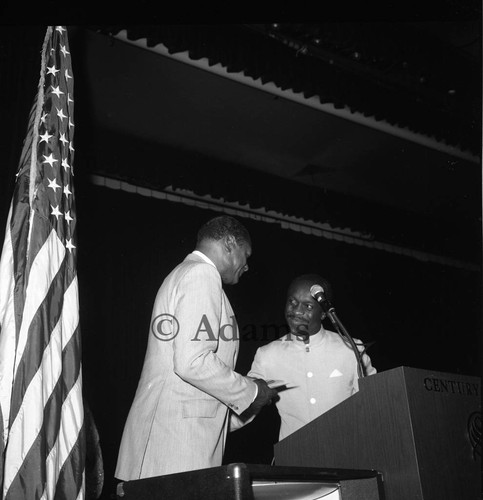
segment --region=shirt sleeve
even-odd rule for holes
[[[250,369],[247,376],[260,379],[267,380],[266,368],[264,361],[264,352],[263,348],[258,348],[256,352]]]
[[[362,354],[362,363],[364,367],[366,375],[372,375],[377,373],[377,372],[376,368],[372,366],[372,363],[370,357],[368,356],[364,350],[364,346],[362,341],[358,339],[354,339],[355,344],[356,344],[358,349]]]

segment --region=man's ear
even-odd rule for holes
[[[231,253],[233,249],[234,249],[236,245],[236,241],[233,235],[227,235],[224,239],[224,246],[225,250],[229,253]]]

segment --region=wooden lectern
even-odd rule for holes
[[[379,470],[383,476],[386,500],[481,500],[481,378],[403,367],[399,367],[360,379],[360,391],[275,445],[275,465]]]

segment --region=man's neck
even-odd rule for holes
[[[214,265],[220,273],[220,254],[219,250],[214,242],[206,243],[208,242],[203,242],[196,246],[196,250],[206,256]]]
[[[193,253],[194,253],[200,256],[203,260],[212,265],[215,267],[217,267],[216,266],[212,260],[204,253],[201,251],[196,249]]]

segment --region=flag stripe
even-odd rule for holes
[[[17,182],[17,187],[14,193],[14,199],[12,203],[12,216],[10,230],[10,235],[12,243],[13,271],[14,273],[15,285],[12,291],[12,296],[15,297],[14,303],[15,325],[15,336],[17,337],[21,325],[24,301],[24,294],[22,293],[24,286],[25,273],[27,265],[27,254],[28,236],[30,224],[30,210],[28,197],[26,188],[28,184],[28,180],[26,175],[19,178]],[[20,195],[23,190],[25,195]]]
[[[59,434],[59,442],[58,446],[60,451],[62,467],[57,481],[58,491],[70,491],[68,498],[75,498],[82,487],[83,481],[83,475],[78,472],[84,468],[79,465],[85,463],[85,455],[86,451],[83,445],[85,438],[85,427],[84,422],[77,421],[76,418],[80,413],[79,408],[75,411],[69,410],[74,404],[80,400],[78,393],[82,390],[80,383],[76,383],[71,392],[69,399],[71,404],[63,406],[63,411],[68,412],[70,419],[66,414],[62,420],[62,427]],[[80,423],[82,426],[81,431],[76,441],[73,443],[71,439],[75,434],[72,429],[78,428]],[[61,496],[57,495],[53,498],[64,498]],[[76,397],[72,397],[73,393]]]
[[[15,353],[16,337],[13,292],[15,287],[14,272],[14,262],[11,235],[10,231],[7,229],[0,264],[0,346],[0,353]],[[9,422],[11,389],[13,378],[13,370],[15,359],[13,355],[8,356],[0,356],[0,404],[2,412],[2,418],[3,426],[2,431],[3,443],[7,442]],[[9,227],[9,222],[12,215],[12,209],[10,209],[7,224],[7,228]]]

